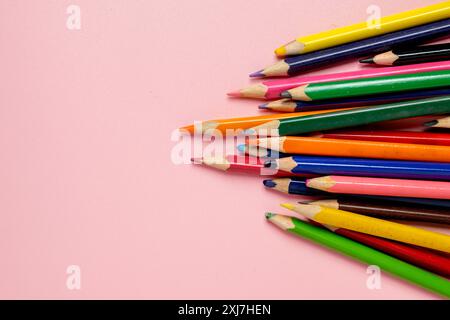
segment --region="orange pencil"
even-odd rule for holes
[[[285,137],[277,137],[254,139],[249,139],[248,145],[256,145],[268,149],[276,150],[284,153],[314,155],[371,158],[385,159],[408,160],[442,162],[450,162],[450,147],[446,146],[394,143],[369,141],[351,140],[330,139],[310,137],[299,137],[287,136]]]
[[[205,121],[200,123],[199,122],[197,134],[203,132],[207,130],[217,130],[224,134],[225,134],[227,129],[231,130],[248,129],[252,127],[257,126],[272,120],[282,119],[295,117],[312,115],[352,109],[353,108],[346,108],[344,109],[339,109],[325,110],[306,112],[288,113],[284,114],[280,113],[274,114],[266,114],[261,116],[241,117],[237,118],[221,119]],[[181,131],[188,131],[191,135],[195,133],[195,125],[190,125],[178,129]]]

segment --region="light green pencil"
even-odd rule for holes
[[[446,297],[450,299],[450,281],[436,275],[366,246],[354,241],[338,235],[324,229],[314,226],[295,218],[277,214],[267,213],[266,218],[272,223],[282,229],[294,234],[314,241],[322,245],[333,249],[370,265],[376,265],[382,270]]]

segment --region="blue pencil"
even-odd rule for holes
[[[450,89],[438,89],[436,90],[432,90],[414,91],[394,94],[390,94],[371,96],[342,99],[323,100],[315,102],[295,101],[288,99],[283,99],[263,104],[259,106],[260,109],[284,112],[297,112],[332,109],[353,107],[364,106],[394,102],[398,102],[408,100],[412,100],[437,96],[450,95]]]
[[[386,34],[326,49],[287,58],[269,67],[251,74],[250,77],[290,76],[298,74],[304,71],[342,61],[350,58],[359,57],[371,54],[384,52],[396,47],[410,45],[415,45],[430,40],[445,36],[450,32],[450,19],[446,19],[440,21]]]
[[[415,161],[387,160],[356,158],[330,157],[321,156],[311,156],[295,155],[295,156],[278,159],[268,160],[264,166],[295,174],[330,175],[343,175],[373,177],[396,178],[407,179],[422,179],[450,181],[450,163],[438,163]]]

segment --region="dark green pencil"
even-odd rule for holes
[[[335,129],[364,125],[385,121],[435,114],[441,114],[450,113],[450,95],[445,96],[411,101],[407,101],[368,107],[364,107],[315,115],[289,118],[270,121],[247,130],[247,133],[254,134],[258,133],[270,136],[280,135],[280,136],[300,134]]]

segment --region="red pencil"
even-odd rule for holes
[[[260,158],[254,157],[235,155],[227,155],[229,156],[215,158],[209,157],[205,157],[197,159],[191,159],[192,163],[202,164],[222,171],[243,173],[259,175],[266,176],[272,176],[283,177],[292,176],[313,177],[310,175],[297,175],[268,168],[263,167],[266,160]]]
[[[338,234],[356,241],[410,263],[445,277],[450,278],[450,257],[438,254],[431,250],[407,245],[397,242],[349,230],[342,228],[335,228],[331,226],[323,226]],[[315,223],[313,224],[320,225],[319,223]]]
[[[389,131],[379,130],[362,131],[364,130],[352,131],[339,130],[337,131],[326,132],[316,135],[323,138],[335,139],[356,140],[390,142],[397,143],[418,144],[435,145],[450,146],[450,134],[446,133],[419,132],[399,131]]]

